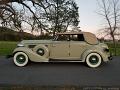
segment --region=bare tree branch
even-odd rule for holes
[[[115,51],[114,49],[115,53],[116,56],[116,45],[115,34],[118,29],[120,21],[120,11],[119,4],[119,0],[102,0],[100,5],[100,2],[98,2],[98,4],[101,10],[100,11],[98,14],[102,16],[106,21],[107,23],[107,27],[103,29],[104,33],[106,33],[106,35],[110,35],[112,37],[114,45]]]

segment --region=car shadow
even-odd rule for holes
[[[78,66],[85,67],[86,65],[86,64],[82,62],[83,63],[79,62],[29,62],[28,66]]]

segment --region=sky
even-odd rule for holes
[[[97,12],[98,5],[97,4],[97,0],[75,0],[79,8],[79,12],[80,20],[79,27],[82,27],[80,29],[83,31],[88,31],[93,33],[96,34],[97,32],[101,27],[100,28],[101,23],[101,19],[99,15],[95,12]]]

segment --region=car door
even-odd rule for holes
[[[69,40],[68,42],[66,41],[54,41],[54,42],[51,47],[50,57],[54,59],[65,59],[69,57]]]
[[[67,41],[67,38],[62,36],[62,39],[61,39],[57,41],[53,41],[50,51],[50,58],[55,59],[65,59],[69,57],[70,55],[69,51],[70,43],[71,42]],[[63,38],[64,38],[64,39],[63,40]]]
[[[72,58],[76,60],[80,60],[81,55],[86,49],[88,45],[87,44],[84,40],[84,38],[82,34],[81,33],[78,37],[78,35],[74,35],[73,37],[73,34],[70,42],[70,58]]]

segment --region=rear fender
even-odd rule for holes
[[[25,47],[20,47],[16,48],[13,52],[14,55],[16,52],[22,52],[26,53],[30,60],[34,62],[48,62],[49,60],[49,59],[41,56],[34,52],[30,49]]]
[[[98,53],[101,57],[104,62],[108,61],[108,57],[107,59],[108,56],[104,54],[104,53],[99,50],[98,50],[92,49],[94,50],[87,50],[82,54],[81,59],[81,61],[82,59],[84,63],[86,60],[87,55],[89,55],[91,53]]]

